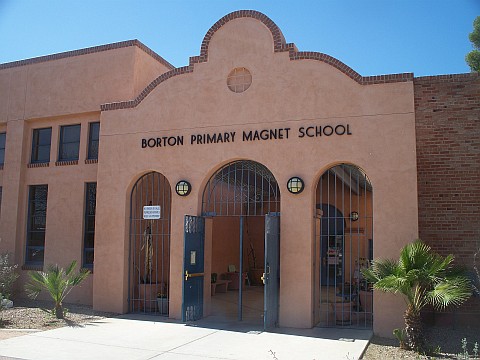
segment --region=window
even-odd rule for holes
[[[2,133],[0,133],[0,166],[3,166],[4,162],[5,148],[6,137],[6,133],[4,132]]]
[[[100,123],[98,122],[94,122],[89,124],[89,135],[88,154],[88,159],[98,159],[99,134]]]
[[[85,225],[84,234],[84,247],[83,262],[83,266],[89,268],[93,268],[94,256],[94,247],[95,225],[96,201],[96,185],[98,185],[95,182],[86,184],[85,209],[85,217],[84,221]]]
[[[50,157],[51,135],[52,129],[50,126],[49,128],[35,129],[33,131],[32,144],[31,163],[47,163],[50,161]]]
[[[80,133],[81,125],[79,124],[77,125],[61,126],[60,131],[60,139],[59,150],[58,161],[65,161],[78,160],[79,155]]]
[[[46,225],[47,203],[48,185],[31,185],[29,191],[28,216],[28,221],[26,245],[26,255],[25,262],[26,264],[43,265],[44,259],[45,235]]]

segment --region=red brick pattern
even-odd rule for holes
[[[419,216],[419,236],[435,250],[444,255],[453,253],[460,264],[472,267],[474,250],[480,246],[480,74],[462,74],[422,77],[414,78],[416,127]],[[462,307],[460,313],[471,312],[480,313],[480,302],[477,298],[469,301],[467,305]]]
[[[276,24],[269,18],[265,15],[257,11],[251,10],[240,10],[231,13],[218,20],[207,32],[202,43],[199,56],[190,57],[189,65],[185,67],[172,70],[160,76],[147,86],[137,98],[133,100],[102,105],[101,110],[103,111],[135,107],[159,84],[174,76],[192,72],[195,63],[200,63],[208,61],[208,50],[210,42],[215,32],[227,23],[232,20],[240,18],[253,18],[259,20],[269,29],[272,34],[274,46],[274,52],[283,52],[288,51],[290,60],[303,60],[307,59],[321,61],[333,66],[354,80],[363,85],[412,81],[414,77],[412,73],[395,74],[363,77],[352,69],[340,61],[328,55],[316,52],[298,52],[294,44],[290,43],[286,43],[284,36]]]
[[[43,271],[43,265],[22,265],[21,269],[23,270],[34,271]]]
[[[78,160],[71,160],[69,161],[59,161],[55,162],[55,166],[63,166],[72,165],[76,165],[78,164]]]
[[[43,163],[31,163],[27,164],[27,168],[34,168],[45,167],[49,167],[49,163],[47,162]]]

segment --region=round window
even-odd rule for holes
[[[233,92],[237,93],[241,93],[247,90],[250,86],[252,82],[252,76],[249,70],[243,67],[239,67],[232,70],[227,78],[227,85],[229,89]]]

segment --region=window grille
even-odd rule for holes
[[[255,216],[280,211],[280,195],[278,185],[272,173],[263,165],[254,161],[240,160],[228,164],[216,172],[208,182],[203,193],[202,210],[204,214],[214,214],[220,216],[239,216],[250,215]]]
[[[96,204],[96,191],[97,185],[94,181],[93,183],[86,183],[85,201],[84,236],[84,245],[83,262],[83,266],[89,268],[93,268],[94,260],[94,248],[95,226]]]
[[[44,260],[46,224],[48,187],[47,185],[31,185],[29,191],[28,218],[28,222],[26,246],[26,253],[25,264],[38,265],[43,265]]]
[[[0,166],[3,166],[4,162],[5,152],[6,134],[5,132],[1,133],[0,134]]]

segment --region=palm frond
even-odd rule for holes
[[[65,298],[73,288],[81,283],[87,277],[90,272],[85,269],[80,270],[77,274],[73,273],[76,267],[76,261],[73,261],[65,270],[57,265],[50,265],[45,272],[31,272],[29,273],[31,281],[26,284],[25,288],[29,296],[33,298],[37,297],[41,290],[46,290],[54,301],[56,310],[60,309]]]
[[[472,294],[471,282],[467,277],[461,276],[445,278],[444,280],[436,285],[427,295],[430,303],[437,309],[444,309],[449,306],[458,306],[465,302]]]
[[[402,249],[400,254],[399,265],[407,272],[413,269],[420,269],[424,268],[428,265],[431,260],[431,249],[428,245],[424,244],[421,240],[418,239],[413,242],[405,246]]]
[[[396,261],[389,259],[379,259],[373,261],[371,267],[367,269],[362,269],[362,273],[367,280],[368,281],[374,284],[381,279],[392,274],[398,274],[399,272],[398,264]]]
[[[69,265],[65,271],[65,274],[68,279],[72,274],[75,269],[77,264],[77,261],[75,260],[73,260],[70,265]]]

